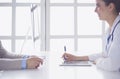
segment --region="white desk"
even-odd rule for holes
[[[70,67],[59,66],[59,65],[62,61],[62,59],[60,57],[63,55],[56,52],[46,52],[49,53],[46,57],[46,59],[44,61],[44,65],[38,69],[26,70],[22,70],[6,71],[1,71],[0,74],[0,79],[120,79],[120,73],[118,72],[110,72],[101,70],[96,68],[94,65],[90,67],[78,67],[74,66]]]

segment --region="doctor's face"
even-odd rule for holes
[[[100,20],[106,20],[108,16],[108,15],[109,10],[108,12],[108,6],[104,4],[106,3],[102,0],[96,0],[96,6],[95,11],[98,15]]]

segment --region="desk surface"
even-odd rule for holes
[[[44,60],[44,64],[42,66],[37,69],[25,70],[21,70],[5,71],[0,71],[0,79],[120,79],[120,73],[118,72],[111,72],[105,71],[98,69],[97,69],[95,65],[89,67],[88,65],[88,67],[86,66],[80,67],[82,66],[78,67],[80,66],[60,66],[60,65],[63,60],[61,58],[62,54],[61,54],[54,52],[45,52],[46,54],[45,53],[46,59]]]

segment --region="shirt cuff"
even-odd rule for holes
[[[21,67],[23,70],[26,69],[27,66],[26,61],[27,63],[27,58],[30,56],[23,56],[23,61],[22,59]]]

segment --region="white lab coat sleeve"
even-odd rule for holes
[[[96,67],[104,70],[111,71],[117,71],[117,67],[116,69],[112,62],[112,59],[110,58],[98,58],[96,61]]]
[[[109,49],[108,56],[109,57],[103,58],[105,57],[99,58],[96,60],[96,66],[99,68],[110,71],[120,71],[120,26],[119,28],[120,25],[120,23],[118,27],[117,27],[114,33],[114,35],[113,40]]]
[[[90,62],[91,61],[95,61],[97,59],[102,57],[102,53],[97,53],[99,54],[93,54],[88,56]]]

